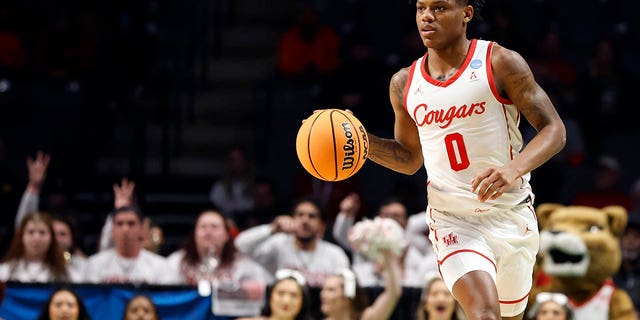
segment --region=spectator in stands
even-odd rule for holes
[[[37,213],[28,214],[23,218],[0,265],[0,281],[38,282],[69,281],[70,277],[67,268],[62,250],[58,244],[55,237],[51,218],[48,214],[36,212]],[[80,279],[70,279],[76,281]]]
[[[575,66],[568,62],[564,56],[562,39],[559,34],[549,29],[543,36],[537,46],[537,55],[530,60],[531,68],[538,82],[545,87],[570,87],[576,84],[577,76],[577,72]]]
[[[561,293],[541,292],[536,295],[536,301],[528,313],[528,320],[574,320],[573,312],[570,306],[567,296]]]
[[[52,292],[39,315],[37,320],[90,320],[91,318],[80,296],[76,292],[69,288],[60,288]]]
[[[114,195],[114,209],[137,206],[137,200],[134,192],[135,190],[135,182],[123,177],[121,180],[120,184],[115,184],[112,186]],[[113,240],[111,237],[113,225],[113,216],[110,214],[107,216],[101,232],[99,243],[98,252],[113,247]],[[143,238],[141,237],[141,242]]]
[[[432,273],[427,275],[426,285],[423,287],[418,308],[416,311],[416,320],[457,320],[462,318],[459,315],[462,311],[459,305],[446,286],[440,275],[436,273]]]
[[[74,223],[69,219],[59,216],[53,216],[53,223],[54,235],[58,243],[63,250],[64,257],[71,275],[72,279],[81,275],[87,260],[86,256],[80,248],[76,246],[75,230]]]
[[[325,227],[325,213],[324,208],[318,200],[313,198],[303,198],[296,201],[293,206],[293,212],[291,216],[283,215],[276,217],[272,223],[255,227],[242,232],[235,238],[235,243],[239,250],[247,254],[273,274],[279,269],[285,268],[298,270],[304,275],[311,287],[320,287],[327,276],[331,275],[336,268],[344,268],[349,267],[349,261],[344,251],[338,246],[322,239]]]
[[[84,277],[85,281],[95,283],[173,284],[177,283],[177,271],[173,271],[165,258],[142,248],[142,227],[144,216],[138,207],[120,207],[111,214],[113,218],[112,236],[114,247],[99,252],[89,257],[85,270]]]
[[[380,265],[368,259],[363,255],[357,252],[354,252],[347,238],[349,230],[353,225],[355,220],[355,213],[359,209],[360,203],[359,197],[355,194],[351,194],[345,197],[341,203],[341,209],[333,226],[333,235],[337,242],[342,245],[345,249],[353,252],[353,270],[356,274],[361,285],[366,287],[371,286],[382,286],[384,283],[382,270]],[[436,270],[425,270],[421,271],[422,267],[423,255],[421,251],[431,253],[430,242],[426,242],[411,241],[412,238],[416,237],[425,236],[421,234],[416,236],[413,233],[405,232],[406,238],[409,244],[404,255],[401,259],[402,270],[400,278],[403,286],[414,287],[421,287],[424,276],[423,272]],[[406,231],[408,222],[406,207],[399,199],[392,197],[383,201],[378,212],[378,216],[385,218],[390,218],[398,222]],[[421,215],[421,223],[425,225],[423,213]],[[426,248],[418,248],[415,246],[426,246]]]
[[[16,29],[17,12],[13,12],[6,6],[2,6],[0,9],[0,69],[5,77],[7,74],[11,76],[24,68],[27,63],[27,57],[26,57],[22,39]]]
[[[339,35],[330,27],[322,23],[317,15],[311,7],[307,5],[299,17],[297,23],[290,28],[280,37],[277,52],[277,72],[286,78],[298,78],[307,79],[326,75],[336,69],[340,64],[339,50],[341,41]]]
[[[219,283],[230,282],[237,287],[242,287],[246,285],[248,290],[252,290],[258,287],[263,287],[272,281],[271,275],[261,266],[245,255],[238,252],[231,237],[230,230],[226,220],[220,212],[215,210],[204,210],[199,214],[193,230],[187,238],[183,248],[171,254],[168,259],[174,270],[179,270],[180,282],[190,285],[196,285],[200,280],[212,281],[216,278]]]
[[[150,217],[145,217],[143,221],[141,236],[140,240],[143,248],[153,253],[160,254],[164,241],[164,234],[162,228],[153,222]],[[130,207],[138,205],[135,193],[135,182],[131,181],[126,178],[122,178],[120,184],[113,184],[114,200],[114,209],[125,207]],[[108,214],[105,223],[102,228],[99,243],[99,251],[113,247],[113,241],[111,237],[113,216]]]
[[[277,197],[274,186],[272,181],[266,178],[256,178],[253,195],[254,201],[254,208],[247,217],[245,228],[249,228],[262,224],[271,222],[277,215],[281,214],[282,210]]]
[[[300,272],[290,269],[281,269],[276,272],[276,281],[270,288],[268,295],[267,303],[263,309],[261,316],[250,318],[240,318],[237,320],[262,320],[267,319],[290,320],[311,320],[311,300],[309,290],[306,279]]]
[[[142,245],[145,249],[157,254],[160,254],[162,247],[164,243],[164,234],[162,229],[156,224],[153,221],[150,217],[145,217],[143,224],[143,233]]]
[[[52,19],[46,23],[42,29],[40,30],[35,42],[36,50],[36,61],[38,69],[46,76],[56,79],[75,80],[86,77],[91,66],[93,55],[93,41],[81,24],[77,16],[66,13],[52,15]]]
[[[126,305],[123,320],[160,320],[160,316],[158,312],[155,304],[151,298],[143,294],[139,294],[134,296],[128,300]]]
[[[366,111],[372,106],[387,99],[388,86],[386,80],[388,76],[385,72],[385,66],[375,57],[373,44],[364,31],[356,30],[349,35],[346,42],[342,62],[338,68],[328,76],[323,92],[324,100],[319,104],[329,106],[342,106],[357,114],[360,121],[367,124],[367,131],[377,132],[390,127],[387,122],[388,117],[393,117],[393,113],[389,110],[378,110],[374,113]]]
[[[591,55],[586,63],[586,73],[580,77],[580,93],[577,98],[580,109],[580,116],[587,134],[587,138],[594,146],[595,152],[600,152],[600,148],[605,146],[600,145],[601,139],[613,133],[620,132],[636,126],[634,113],[635,109],[633,101],[635,89],[634,83],[637,83],[637,76],[634,76],[634,72],[625,67],[620,57],[620,53],[610,39],[598,39]]]
[[[359,181],[356,176],[343,180],[334,182],[324,181],[314,177],[304,170],[299,170],[294,181],[294,198],[311,197],[318,199],[326,209],[327,215],[325,222],[327,226],[333,225],[337,213],[340,209],[341,200],[351,193],[362,194],[362,189]],[[361,217],[367,210],[367,203],[362,202],[359,210],[356,215],[357,218]]]
[[[215,207],[219,208],[233,220],[240,229],[244,229],[246,224],[247,216],[254,207],[254,201],[253,196],[255,180],[253,164],[247,158],[247,154],[245,150],[239,146],[234,146],[229,152],[227,156],[227,166],[223,178],[213,183],[209,196],[211,201]]]
[[[384,284],[384,291],[377,296],[373,304],[369,305],[367,299],[366,294],[360,287],[354,273],[349,269],[336,269],[339,271],[326,279],[324,283],[320,294],[321,304],[321,312],[329,319],[338,319],[371,320],[376,319],[385,320],[390,318],[402,294],[402,286],[399,280],[400,272],[400,259],[388,250],[382,250],[383,255],[382,260],[385,277]]]
[[[583,205],[601,208],[610,205],[619,205],[624,207],[629,212],[631,208],[631,199],[626,193],[619,189],[619,180],[622,169],[617,159],[610,155],[603,155],[598,158],[595,169],[595,175],[593,185],[590,189],[583,190],[577,193],[573,201],[573,205]]]
[[[17,228],[27,214],[39,211],[41,189],[45,180],[50,160],[50,155],[42,151],[38,151],[35,158],[27,157],[27,164],[29,179],[26,189],[21,199],[16,216],[15,224]],[[68,218],[61,216],[52,216],[52,220],[55,239],[62,249],[67,267],[72,280],[78,280],[81,278],[83,269],[86,262],[86,256],[75,244],[73,223]]]

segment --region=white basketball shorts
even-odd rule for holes
[[[516,316],[525,310],[532,283],[532,273],[539,246],[539,235],[537,221],[533,207],[526,203],[510,209],[494,210],[490,213],[473,216],[461,216],[428,208],[426,219],[430,228],[429,238],[432,242],[442,277],[451,292],[456,281],[470,271],[482,270],[490,274],[496,285],[500,302],[501,316],[506,317]]]

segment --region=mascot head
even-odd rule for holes
[[[597,282],[603,281],[613,275],[619,269],[621,261],[621,254],[619,239],[627,223],[627,213],[623,206],[609,206],[601,209],[583,206],[564,206],[557,204],[541,204],[536,211],[540,222],[541,230],[540,253],[542,257],[542,269],[548,276],[567,278],[581,278],[586,277]]]

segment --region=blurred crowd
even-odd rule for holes
[[[276,133],[262,134],[257,146],[240,146],[229,150],[226,171],[209,185],[207,205],[189,213],[189,230],[180,236],[179,245],[165,242],[169,230],[161,228],[135,192],[145,177],[121,177],[110,187],[113,204],[108,211],[91,213],[104,218],[97,229],[78,228],[80,210],[74,210],[68,191],[56,180],[68,174],[92,179],[96,150],[110,129],[107,124],[114,115],[130,114],[128,101],[144,90],[150,80],[160,5],[153,1],[118,1],[106,7],[43,4],[7,1],[0,4],[0,202],[4,225],[14,227],[3,246],[0,280],[33,283],[116,283],[179,284],[238,293],[248,301],[259,301],[281,289],[299,293],[299,311],[308,307],[307,287],[322,288],[316,316],[346,313],[390,315],[398,300],[400,286],[424,290],[416,317],[423,320],[428,312],[446,312],[455,320],[456,306],[452,298],[442,293],[443,285],[434,280],[437,271],[422,213],[427,201],[421,185],[378,183],[381,173],[372,167],[367,174],[333,184],[312,178],[293,163],[276,159],[281,144],[268,140]],[[532,173],[536,203],[556,202],[568,205],[621,205],[629,211],[629,224],[621,239],[623,261],[615,283],[629,291],[637,310],[640,306],[640,168],[636,167],[640,152],[634,147],[640,134],[634,115],[633,88],[640,70],[631,39],[636,39],[639,31],[631,14],[639,5],[633,1],[591,1],[580,5],[599,20],[575,17],[571,4],[548,1],[488,2],[481,19],[470,26],[474,36],[496,41],[521,53],[529,62],[538,82],[546,89],[567,126],[567,145],[563,152]],[[264,81],[272,113],[286,113],[293,124],[319,106],[344,106],[354,112],[373,133],[390,136],[393,113],[388,103],[387,90],[389,75],[425,53],[408,11],[396,26],[386,26],[384,8],[372,8],[357,0],[338,5],[328,1],[316,1],[314,6],[305,5],[281,36],[274,54],[277,62],[273,75]],[[395,220],[405,231],[408,247],[401,255],[375,261],[353,250],[346,235],[355,222],[374,215]],[[25,123],[54,127],[55,152],[38,151],[38,147],[15,137]],[[347,289],[356,278],[358,286],[384,288],[379,303],[357,302],[358,289]],[[7,166],[6,144],[14,154],[28,153],[25,176]],[[352,304],[344,310],[330,298],[337,285]],[[559,301],[558,308],[566,307],[566,298],[551,296],[531,313],[541,311],[544,302]],[[81,302],[71,289],[66,295],[82,310]],[[266,316],[281,309],[268,300]],[[525,135],[532,136],[532,129],[523,123]],[[89,247],[84,241],[88,236],[97,239]],[[385,26],[397,32],[376,33]],[[523,14],[544,19],[522,19]],[[427,301],[438,301],[442,307],[430,305]]]

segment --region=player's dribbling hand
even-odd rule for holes
[[[480,202],[484,202],[488,200],[495,200],[503,194],[509,189],[511,184],[515,179],[509,178],[508,170],[504,168],[489,168],[476,175],[471,181],[471,192],[477,193],[477,197]]]

